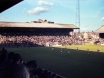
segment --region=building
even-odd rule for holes
[[[100,39],[101,38],[104,38],[104,25],[103,25],[95,31],[98,35],[99,34]]]

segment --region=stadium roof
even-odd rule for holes
[[[102,26],[95,31],[95,32],[100,33],[104,33],[104,25],[102,25]]]
[[[67,28],[80,29],[78,27],[72,24],[57,24],[43,23],[31,23],[27,22],[29,23],[21,22],[0,22],[0,27],[17,27],[30,28]]]
[[[13,6],[22,1],[24,0],[0,0],[0,13]]]
[[[67,27],[79,29],[78,27],[73,24],[57,24],[59,25],[63,25],[61,26]]]

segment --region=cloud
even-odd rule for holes
[[[38,5],[45,6],[52,6],[53,4],[53,3],[41,0],[39,0],[38,3]]]
[[[40,7],[36,7],[36,8],[29,10],[28,11],[29,14],[37,14],[37,15],[42,13],[50,11],[46,8]]]
[[[104,17],[102,17],[101,20],[104,21]]]

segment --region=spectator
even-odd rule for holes
[[[8,73],[6,73],[6,77],[11,78],[24,78],[22,73],[23,73],[22,69],[23,71],[23,67],[21,63],[21,55],[19,54],[15,54],[14,59],[13,57],[13,62],[11,64],[9,70],[8,68]]]

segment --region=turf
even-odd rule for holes
[[[59,47],[55,47],[52,51],[52,48],[50,47],[39,47],[23,48],[6,48],[9,52],[12,51],[18,53],[20,53],[22,56],[24,61],[27,61],[35,59],[37,62],[39,67],[41,67],[45,69],[47,69],[51,71],[66,77],[67,78],[104,78],[104,52],[103,54],[104,50],[104,46],[96,45],[72,45],[70,46],[66,46],[66,48],[65,50],[65,46]],[[99,47],[101,51],[102,52],[96,52]],[[79,50],[78,51],[76,50],[77,46]],[[61,53],[61,49],[59,48],[62,48],[62,56]],[[91,50],[88,53],[87,49]],[[68,52],[69,50],[69,54]]]

